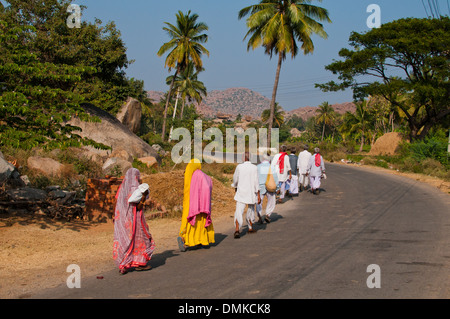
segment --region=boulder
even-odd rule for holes
[[[109,157],[111,153],[118,149],[124,150],[133,157],[140,158],[138,157],[154,156],[159,162],[161,159],[157,152],[148,144],[132,132],[128,127],[123,124],[115,117],[103,110],[90,104],[83,104],[82,106],[88,114],[98,117],[102,122],[85,122],[76,117],[74,117],[66,123],[78,127],[82,130],[75,132],[83,137],[88,138],[108,146],[112,148],[112,150],[101,150],[90,147],[86,147],[88,157],[92,157],[95,154],[105,157]]]
[[[143,163],[147,165],[149,167],[157,166],[158,164],[158,163],[155,157],[149,156],[151,157],[147,157],[139,158],[138,160]]]
[[[108,175],[109,174],[114,174],[125,175],[126,171],[131,168],[132,168],[132,164],[129,162],[125,160],[116,157],[112,157],[108,159],[107,159],[102,168],[103,172]],[[120,171],[115,171],[118,170]]]
[[[0,183],[4,183],[10,179],[12,175],[16,168],[2,157],[0,157]]]
[[[8,190],[7,193],[13,201],[44,201],[47,197],[47,192],[43,190],[27,187],[23,187],[25,188],[12,189]]]
[[[133,161],[133,156],[130,155],[126,150],[122,149],[116,149],[111,153],[110,158],[116,157],[114,158],[119,158],[128,162],[132,163]]]
[[[28,168],[32,170],[36,170],[41,172],[42,174],[50,176],[59,176],[63,173],[64,165],[50,158],[48,158],[37,156],[32,156],[28,158],[27,163]]]
[[[141,103],[137,100],[133,98],[129,97],[126,102],[121,108],[116,116],[119,121],[131,130],[135,134],[139,132],[141,124],[142,108]]]

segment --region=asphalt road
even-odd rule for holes
[[[216,243],[212,248],[191,250],[183,253],[176,251],[156,252],[151,262],[153,269],[146,272],[131,272],[124,276],[119,275],[117,269],[106,270],[101,280],[96,278],[82,278],[81,288],[70,289],[65,285],[35,294],[30,298],[103,298],[198,299],[319,299],[336,298],[341,299],[390,298],[450,298],[450,196],[412,179],[339,164],[327,164],[327,180],[323,181],[320,196],[306,192],[277,206],[270,224],[257,225],[258,233],[246,234],[246,226],[240,239],[233,239],[232,218],[228,229],[216,229]],[[380,288],[368,288],[368,277],[370,283],[380,283]],[[368,265],[378,265],[379,271],[368,270]]]

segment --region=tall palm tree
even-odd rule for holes
[[[197,22],[198,15],[189,11],[185,14],[179,10],[176,16],[176,25],[166,22],[166,27],[162,27],[168,34],[171,39],[170,41],[162,45],[157,54],[161,56],[169,51],[165,61],[165,67],[168,67],[170,72],[173,67],[176,70],[169,89],[168,98],[165,106],[162,133],[162,142],[165,138],[167,112],[170,98],[172,94],[176,76],[184,70],[191,60],[197,70],[203,69],[202,54],[209,56],[209,52],[202,44],[206,43],[208,39],[207,35],[202,32],[208,31],[208,27],[205,23]]]
[[[273,119],[273,126],[278,128],[282,127],[281,126],[284,122],[284,115],[285,113],[281,107],[276,102],[275,107],[275,109]],[[269,123],[270,117],[270,109],[267,109],[263,111],[261,115],[261,119],[263,123]]]
[[[265,47],[265,51],[272,59],[273,53],[278,54],[278,62],[270,107],[270,113],[268,139],[270,144],[276,97],[282,61],[285,60],[287,54],[291,54],[292,59],[296,57],[299,51],[297,41],[301,43],[301,49],[305,55],[314,52],[314,45],[311,38],[312,34],[316,34],[323,38],[327,38],[327,34],[324,30],[323,25],[317,21],[324,21],[331,22],[326,9],[316,6],[310,4],[312,0],[261,0],[259,4],[249,6],[240,10],[238,17],[240,19],[249,15],[246,21],[248,31],[244,39],[250,37],[248,41],[247,50],[255,49],[261,46]]]
[[[316,111],[318,114],[316,118],[316,123],[319,124],[323,124],[322,135],[322,139],[321,139],[323,142],[325,130],[326,125],[330,125],[332,124],[336,114],[334,110],[328,102],[323,102]]]

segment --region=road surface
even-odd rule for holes
[[[82,277],[81,288],[69,289],[65,283],[60,287],[42,291],[30,298],[98,298],[203,299],[306,299],[343,298],[347,299],[384,298],[450,298],[450,197],[434,188],[411,179],[368,169],[336,164],[327,164],[327,180],[323,181],[320,196],[306,192],[277,206],[270,224],[257,225],[258,233],[246,234],[246,226],[240,239],[233,239],[233,227],[231,217],[229,227],[216,230],[216,243],[213,247],[190,250],[186,252],[172,251],[156,252],[151,262],[153,269],[146,272],[131,272],[122,277],[116,269],[104,270],[103,279]]]

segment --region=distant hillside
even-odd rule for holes
[[[294,115],[296,115],[306,121],[308,119],[312,117],[317,115],[316,113],[317,107],[305,106],[307,107],[301,107],[297,109],[290,111],[286,112],[286,118],[290,118]],[[338,113],[340,114],[344,114],[348,111],[353,113],[355,111],[356,107],[354,103],[350,102],[346,102],[344,103],[340,103],[331,105],[334,110]]]
[[[224,90],[217,90],[209,91],[207,96],[198,108],[197,107],[199,113],[208,118],[214,118],[218,115],[229,115],[233,118],[240,114],[243,116],[251,116],[253,119],[260,118],[262,112],[270,107],[270,100],[262,95],[256,92],[246,88],[231,88]],[[158,103],[163,96],[163,92],[152,91],[148,91],[149,98],[154,102]]]
[[[232,88],[224,90],[217,90],[209,91],[207,96],[203,101],[201,105],[197,108],[199,113],[208,118],[214,118],[219,117],[223,118],[228,116],[234,119],[239,113],[243,116],[249,116],[254,119],[260,119],[262,112],[270,107],[270,99],[256,92],[246,88]],[[318,107],[313,107],[307,106],[286,112],[286,118],[290,118],[295,114],[305,120],[316,115],[316,111]],[[352,102],[337,104],[332,105],[336,112],[342,114],[348,111],[354,112],[355,106]],[[153,102],[158,103],[163,96],[163,92],[153,91],[148,91],[148,96]]]

